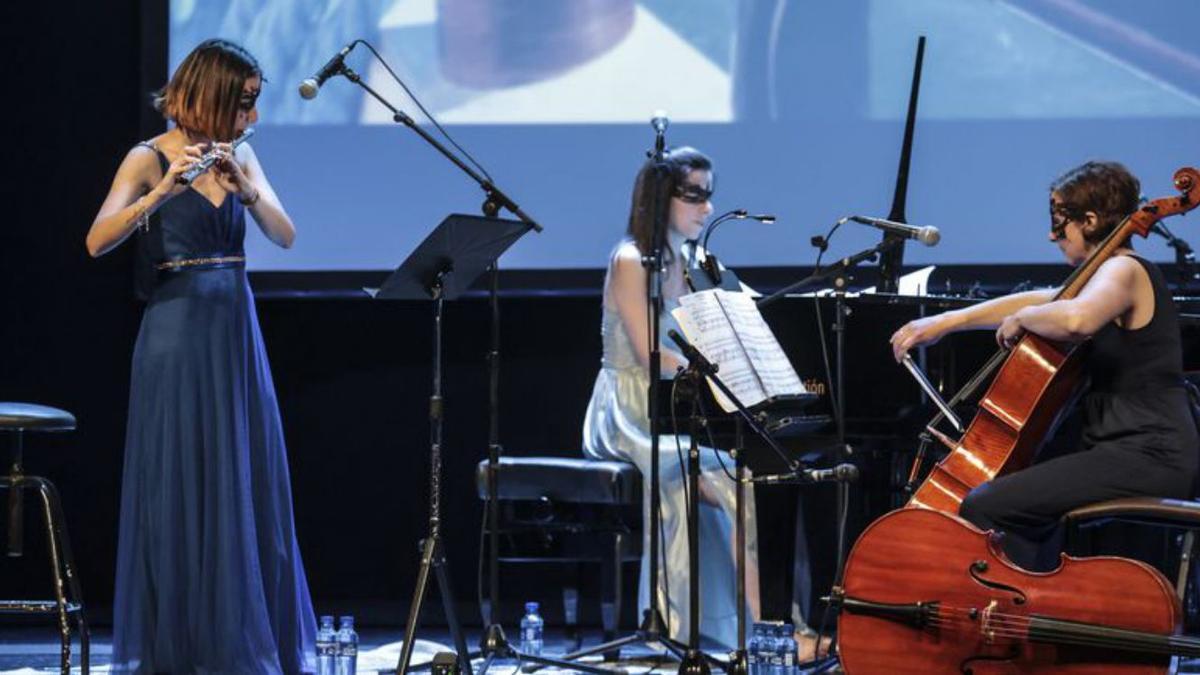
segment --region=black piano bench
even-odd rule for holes
[[[64,675],[70,673],[71,653],[71,614],[75,619],[79,631],[81,671],[86,675],[89,671],[89,635],[82,596],[70,547],[58,492],[54,485],[44,477],[25,475],[23,465],[23,435],[28,432],[59,432],[75,430],[76,420],[69,412],[50,407],[26,403],[0,402],[0,433],[11,434],[12,460],[8,473],[0,476],[0,490],[8,491],[7,508],[7,543],[6,552],[9,557],[21,557],[24,552],[24,533],[23,494],[25,490],[35,491],[40,497],[46,528],[49,560],[52,570],[54,600],[0,600],[0,614],[57,615],[61,641],[60,668]]]
[[[577,604],[581,563],[599,562],[601,566],[601,616],[605,642],[615,638],[621,611],[622,568],[624,563],[640,560],[642,544],[641,526],[642,493],[640,472],[630,463],[559,457],[502,457],[497,470],[498,532],[500,536],[499,559],[503,563],[555,562],[576,564],[576,585],[563,588],[564,614],[568,635],[577,635]],[[488,463],[485,459],[477,465],[476,476],[477,494],[485,501],[488,496]],[[605,654],[606,661],[619,658],[619,650]],[[481,554],[486,559],[490,544],[485,538]]]
[[[1195,624],[1197,619],[1196,589],[1192,583],[1192,560],[1197,548],[1196,533],[1200,528],[1200,502],[1148,497],[1134,497],[1106,501],[1074,509],[1063,517],[1068,551],[1078,548],[1079,530],[1083,527],[1114,521],[1133,523],[1182,532],[1178,565],[1175,584],[1176,594],[1183,603],[1188,624]]]

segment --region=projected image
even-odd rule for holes
[[[176,0],[172,7],[172,66],[196,43],[211,35],[236,35],[259,58],[273,82],[264,90],[259,107],[271,124],[391,123],[390,113],[348,81],[334,81],[311,103],[295,97],[295,84],[310,75],[345,44],[359,37],[373,45],[433,115],[446,123],[614,123],[642,121],[648,110],[667,107],[678,121],[725,122],[732,120],[730,67],[737,0],[641,0],[502,1],[490,0],[394,0],[390,2],[343,2],[332,0],[230,0],[204,3]],[[360,46],[346,61],[373,88],[405,110],[416,110],[404,91],[366,48]]]
[[[389,124],[390,113],[349,83],[335,81],[310,103],[297,98],[294,87],[347,43],[358,37],[369,41],[440,122],[470,124],[641,123],[650,110],[666,108],[676,121],[699,122],[826,117],[837,114],[878,120],[901,117],[908,86],[909,52],[914,35],[930,35],[932,45],[927,78],[934,82],[923,105],[927,117],[951,119],[1164,116],[1200,116],[1200,46],[1185,30],[1200,18],[1200,5],[1190,0],[1165,0],[1147,5],[1110,0],[845,0],[834,3],[803,3],[784,0],[424,0],[172,0],[171,67],[202,39],[216,35],[237,39],[258,55],[271,81],[259,104],[269,124]],[[375,89],[406,111],[417,112],[405,92],[362,46],[346,61]]]
[[[604,268],[614,237],[629,219],[629,183],[655,140],[649,121],[660,108],[670,115],[666,144],[695,146],[714,159],[721,186],[712,204],[717,211],[740,208],[778,216],[777,228],[727,227],[714,245],[725,264],[763,266],[811,264],[810,238],[846,214],[885,215],[891,207],[918,40],[926,37],[907,202],[909,222],[939,226],[943,240],[935,247],[909,247],[906,263],[1058,263],[1061,257],[1046,241],[1045,186],[1065,169],[1093,158],[1121,161],[1139,176],[1148,195],[1168,188],[1175,169],[1196,163],[1194,139],[1200,138],[1200,0],[615,0],[171,0],[168,65],[172,69],[202,40],[218,36],[242,43],[259,59],[265,76],[253,146],[300,228],[297,244],[285,252],[254,234],[246,242],[253,270],[383,270],[392,268],[448,213],[478,213],[481,193],[456,167],[403,126],[394,124],[386,108],[345,77],[330,78],[312,101],[300,98],[297,86],[356,38],[368,41],[435,118],[546,231],[514,245],[501,263],[507,268]],[[359,44],[345,63],[391,103],[425,126],[425,116],[370,50]],[[848,253],[874,244],[879,232],[865,227],[840,229],[837,248]],[[1161,242],[1149,241],[1142,250],[1156,260],[1174,257]]]
[[[1182,0],[1148,3],[1115,2],[1102,0],[1008,0],[992,2],[963,2],[959,0],[871,0],[869,14],[869,108],[872,118],[900,117],[907,90],[909,65],[893,57],[915,33],[938,35],[935,58],[930,59],[926,77],[938,83],[921,103],[926,118],[1106,118],[1200,116],[1200,45],[1180,23],[1200,19],[1200,3]]]

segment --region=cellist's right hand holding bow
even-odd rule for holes
[[[996,336],[997,344],[1003,349],[1009,350],[1014,347],[1026,331],[1019,318],[1020,312],[1016,312],[1006,317],[997,330]]]
[[[895,359],[899,364],[910,349],[925,345],[931,345],[935,343],[952,330],[951,322],[945,313],[933,316],[921,318],[908,322],[894,333],[890,339]]]

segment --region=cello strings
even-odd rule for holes
[[[1184,653],[1189,655],[1200,654],[1200,641],[1182,636],[1170,635],[1099,624],[1063,625],[1062,620],[1038,616],[1044,624],[1036,627],[1037,636],[1030,638],[1033,616],[1001,612],[990,613],[986,621],[970,616],[974,610],[964,607],[942,606],[930,617],[924,627],[957,629],[966,628],[968,633],[978,633],[990,639],[1002,638],[1104,648],[1123,648],[1139,651],[1163,654]],[[1113,635],[1110,631],[1130,631],[1134,634]]]

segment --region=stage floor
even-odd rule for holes
[[[55,627],[49,624],[43,627],[0,627],[0,675],[58,672],[59,644]],[[360,675],[373,675],[381,670],[394,671],[398,661],[399,649],[404,630],[402,626],[393,629],[365,628],[360,630],[360,652],[357,671]],[[605,667],[621,668],[630,675],[676,672],[675,661],[655,659],[656,652],[639,645],[622,649],[622,661]],[[443,628],[420,629],[413,664],[425,662],[437,651],[452,651],[452,641],[448,630]],[[91,673],[108,673],[111,660],[111,629],[99,628],[91,632]],[[562,629],[547,629],[544,655],[552,658],[576,647],[575,643],[567,638]],[[514,674],[516,663],[509,661],[500,663],[488,672],[498,675]],[[595,630],[584,631],[583,642],[584,647],[600,643],[600,633]],[[477,647],[481,635],[478,628],[468,629],[468,647]],[[78,673],[78,641],[73,643],[73,673]],[[537,671],[546,673],[561,672],[551,667]],[[723,657],[721,650],[709,649],[709,653]],[[476,660],[474,664],[476,668],[483,662]],[[837,668],[823,672],[841,672]],[[516,633],[516,627],[511,627],[511,632]]]
[[[0,627],[0,675],[58,673],[58,643],[54,626],[40,627]],[[357,671],[361,675],[374,675],[380,671],[393,672],[397,664],[403,627],[392,629],[366,628],[360,631],[360,652]],[[652,673],[671,673],[677,670],[674,661],[655,657],[657,653],[642,646],[626,647],[622,652],[623,661],[605,666],[622,670],[629,675],[648,675]],[[451,640],[448,630],[441,628],[421,629],[413,659],[414,664],[426,663],[436,651],[450,651]],[[92,632],[91,673],[108,673],[111,660],[111,631],[105,627]],[[576,646],[561,630],[547,629],[545,655],[551,657],[562,654]],[[514,675],[516,666],[513,661],[499,662],[489,672],[495,675]],[[1200,674],[1200,659],[1184,662],[1177,672],[1183,674]],[[584,636],[583,646],[598,644],[600,637],[598,631],[587,631]],[[479,643],[480,633],[478,629],[468,630],[468,645],[474,647]],[[802,674],[819,672],[842,673],[835,663],[822,670],[802,670]],[[77,653],[73,652],[73,673],[80,672]],[[538,670],[543,673],[570,672],[551,668]],[[715,656],[725,656],[718,649],[707,649]],[[476,670],[483,661],[477,660],[473,663]]]

